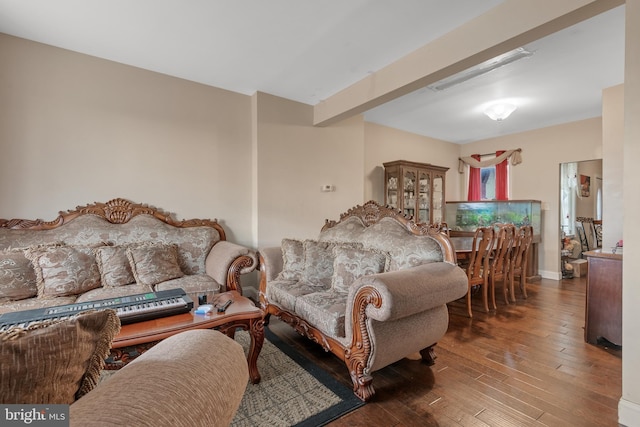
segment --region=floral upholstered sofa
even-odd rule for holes
[[[11,219],[0,219],[0,313],[48,307],[171,289],[180,287],[195,301],[205,295],[210,299],[217,291],[234,290],[241,292],[240,275],[254,270],[257,265],[257,253],[245,247],[226,241],[225,231],[216,220],[193,220],[176,221],[168,214],[156,208],[122,199],[115,199],[105,203],[96,203],[64,212],[52,221]]]
[[[407,356],[420,352],[424,361],[432,365],[435,358],[433,348],[449,327],[447,303],[465,296],[468,287],[466,273],[456,265],[455,253],[450,240],[440,227],[414,223],[398,211],[370,201],[341,215],[340,221],[327,221],[316,240],[283,239],[281,247],[259,248],[261,273],[260,286],[261,304],[267,315],[275,315],[343,360],[351,375],[355,394],[366,402],[373,396],[372,373]]]

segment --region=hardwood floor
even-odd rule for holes
[[[437,360],[434,366],[429,367],[419,361],[405,359],[374,373],[375,397],[367,405],[329,424],[333,427],[352,426],[580,426],[617,426],[617,407],[621,392],[621,352],[590,345],[584,342],[585,277],[559,281],[547,280],[528,284],[528,299],[524,300],[518,291],[516,304],[507,305],[498,297],[498,310],[488,314],[481,311],[480,295],[474,295],[474,319],[467,318],[464,299],[449,304],[450,318],[449,330],[436,347]],[[330,353],[326,353],[317,345],[295,333],[288,325],[272,317],[269,328],[350,388],[351,382],[345,365]]]

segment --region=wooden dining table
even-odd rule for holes
[[[473,237],[452,236],[450,239],[454,247],[456,253],[457,261],[463,261],[469,259],[472,251]]]

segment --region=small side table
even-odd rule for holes
[[[241,295],[236,291],[228,291],[216,295],[211,303],[215,306],[221,306],[228,300],[233,300],[224,313],[218,313],[214,307],[213,311],[205,315],[197,315],[192,312],[135,323],[123,325],[120,332],[113,341],[111,354],[107,360],[106,369],[119,369],[163,339],[181,332],[193,329],[215,329],[233,338],[237,328],[249,331],[251,342],[247,357],[250,379],[255,384],[261,380],[257,367],[257,360],[264,341],[264,314],[262,310],[254,305],[251,300]]]

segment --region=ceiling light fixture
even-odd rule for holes
[[[497,103],[490,106],[483,111],[491,119],[497,121],[501,121],[505,119],[511,115],[515,111],[517,107],[515,105],[507,103]]]
[[[522,48],[518,48],[476,65],[458,73],[427,86],[430,89],[436,91],[441,91],[469,80],[521,59],[529,57],[534,54]]]

